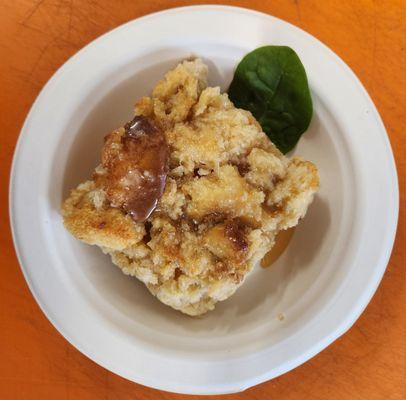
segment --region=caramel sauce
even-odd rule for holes
[[[264,257],[261,261],[261,267],[266,268],[270,266],[280,257],[287,247],[291,240],[294,234],[295,228],[291,228],[289,229],[280,231],[275,239],[275,243],[273,247]]]
[[[238,220],[234,219],[226,222],[225,227],[225,233],[226,237],[230,240],[234,247],[236,251],[240,251],[244,252],[248,250],[248,244],[245,237],[244,227]]]
[[[103,165],[107,171],[107,175],[96,177],[105,190],[112,206],[121,208],[124,212],[128,213],[135,222],[144,222],[154,210],[165,189],[169,151],[164,134],[150,119],[142,116],[137,116],[123,127],[125,131],[122,136],[114,132],[107,137],[102,156]]]

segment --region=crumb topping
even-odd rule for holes
[[[215,304],[231,296],[254,267],[273,246],[275,237],[279,231],[296,225],[305,214],[319,185],[318,171],[312,163],[297,157],[289,159],[282,155],[262,131],[260,125],[248,111],[237,109],[219,88],[207,87],[207,67],[200,59],[183,62],[167,73],[154,89],[151,96],[142,98],[136,105],[134,120],[108,135],[102,151],[101,165],[96,168],[93,179],[78,186],[63,204],[64,224],[73,235],[86,243],[98,245],[125,274],[134,276],[146,284],[151,293],[164,303],[189,315],[199,315],[213,309]]]

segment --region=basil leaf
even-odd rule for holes
[[[305,70],[299,58],[292,48],[285,46],[263,46],[246,55],[238,65],[228,91],[229,97],[236,107],[245,109],[250,111],[258,121],[264,131],[281,152],[285,154],[292,149],[309,126],[313,111],[312,101]]]

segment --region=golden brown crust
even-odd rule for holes
[[[126,215],[106,202],[104,191],[92,181],[79,186],[63,204],[64,224],[73,235],[87,243],[99,245],[125,273],[136,277],[145,283],[152,294],[166,304],[189,315],[199,315],[213,309],[216,302],[224,300],[233,294],[253,267],[273,245],[275,236],[279,230],[294,226],[304,215],[318,187],[318,173],[314,165],[299,158],[286,159],[268,139],[257,122],[249,112],[235,108],[226,95],[220,93],[219,88],[206,88],[207,67],[199,60],[182,62],[158,83],[151,96],[142,98],[136,105],[135,114],[149,117],[163,130],[170,149],[168,177],[164,193],[155,210],[145,224],[135,223]],[[112,147],[113,157],[120,157],[120,148]],[[103,174],[103,168],[97,167],[97,174]]]
[[[123,214],[120,210],[108,206],[105,202],[105,195],[97,189],[93,181],[89,181],[79,185],[77,189],[72,190],[70,195],[63,205],[62,213],[64,218],[64,223],[67,229],[77,238],[89,244],[95,244],[99,246],[118,250],[122,250],[140,241],[144,235],[145,230],[143,224],[135,224],[130,217]]]

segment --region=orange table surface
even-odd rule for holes
[[[161,0],[142,1],[82,0],[3,0],[0,5],[0,176],[1,180],[0,191],[0,263],[1,269],[0,292],[0,399],[93,399],[129,399],[133,400],[154,399],[197,399],[202,397],[160,392],[122,379],[92,362],[73,347],[56,331],[40,310],[28,289],[16,259],[10,232],[8,214],[8,181],[14,147],[26,114],[41,88],[54,72],[74,53],[101,34],[131,19],[167,8],[201,3],[197,1]],[[405,125],[406,93],[405,76],[406,0],[319,0],[255,0],[249,1],[227,1],[223,3],[251,8],[271,14],[297,25],[327,44],[354,70],[372,97],[385,123],[396,159],[400,184],[401,204],[397,238],[387,271],[379,288],[366,310],[349,332],[307,363],[280,377],[238,394],[211,397],[217,399],[327,399],[331,400],[360,399],[406,399],[406,223],[402,205],[405,199],[406,169],[406,144]]]

